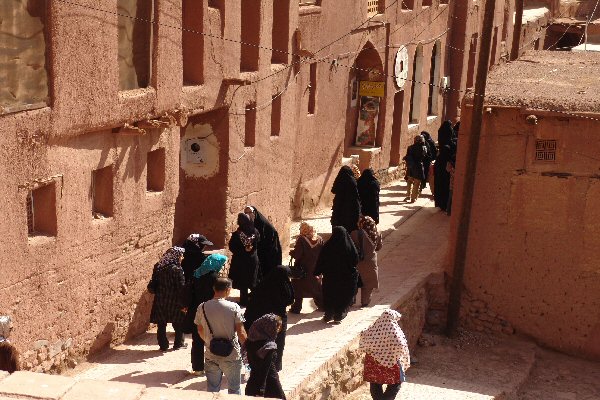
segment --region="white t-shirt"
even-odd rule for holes
[[[236,324],[242,324],[244,320],[241,309],[238,304],[221,298],[217,299],[213,299],[199,305],[194,321],[196,325],[202,326],[206,337],[209,341],[205,343],[206,350],[204,358],[216,360],[236,360],[241,359],[241,355],[240,346],[235,328]],[[224,338],[232,340],[234,348],[231,354],[226,357],[216,355],[210,352],[210,341],[213,337],[220,338]],[[210,323],[213,333],[212,336],[204,315],[204,311]]]

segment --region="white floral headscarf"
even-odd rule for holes
[[[410,366],[410,356],[407,341],[404,333],[398,324],[401,314],[395,310],[387,309],[382,314],[371,327],[362,332],[360,337],[359,348],[369,354],[380,364],[385,367],[391,368],[399,362],[405,372]]]
[[[12,329],[12,321],[10,317],[11,316],[0,316],[0,343],[3,342],[8,341],[8,338]]]
[[[180,261],[180,257],[184,255],[185,249],[177,246],[173,246],[166,251],[161,258],[156,267],[157,269],[161,269],[170,265],[179,265]]]

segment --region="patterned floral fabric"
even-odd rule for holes
[[[400,367],[398,363],[391,367],[386,367],[378,363],[371,355],[367,353],[364,361],[363,380],[367,382],[382,384],[397,384],[401,382]]]
[[[359,220],[359,228],[364,230],[367,234],[369,238],[374,245],[377,245],[379,238],[379,233],[375,221],[369,216],[362,216]]]
[[[386,309],[373,325],[361,333],[359,345],[360,349],[370,355],[380,364],[384,367],[391,368],[399,362],[405,372],[410,366],[410,359],[408,346],[406,338],[397,321],[402,317],[400,313],[394,310]]]

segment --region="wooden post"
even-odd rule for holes
[[[468,242],[471,212],[475,182],[476,170],[483,116],[484,100],[489,63],[496,0],[486,0],[482,36],[473,102],[472,123],[468,146],[465,155],[467,159],[464,180],[462,188],[462,207],[458,210],[458,221],[456,235],[456,248],[454,253],[452,278],[450,291],[447,324],[447,336],[454,336],[459,324],[461,300]]]
[[[519,55],[521,33],[523,16],[524,0],[515,0],[515,21],[514,25],[512,46],[510,58],[511,61],[517,59]]]

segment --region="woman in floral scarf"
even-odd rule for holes
[[[362,282],[361,291],[361,306],[364,307],[370,305],[372,292],[379,287],[378,276],[378,270],[377,253],[382,247],[382,239],[375,222],[370,216],[362,216],[359,220],[359,228],[350,234],[359,254],[359,261],[357,267]]]
[[[410,358],[407,340],[398,322],[402,315],[394,310],[386,309],[373,325],[361,333],[360,337],[359,348],[365,352],[363,380],[370,383],[371,396],[375,400],[381,400],[394,399],[400,388],[401,383],[405,381],[405,373],[410,366]],[[383,384],[387,385],[385,392],[383,390]]]
[[[233,281],[233,288],[240,290],[240,298],[239,305],[244,306],[248,305],[249,295],[249,291],[255,288],[259,282],[259,260],[257,252],[257,247],[260,240],[260,235],[248,215],[240,212],[237,219],[238,226],[237,230],[233,233],[229,242],[229,248],[232,253],[232,259],[228,276]]]

